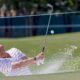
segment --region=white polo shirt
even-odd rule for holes
[[[0,72],[1,72],[7,76],[17,76],[26,75],[30,75],[31,73],[31,72],[28,66],[16,69],[14,72],[12,69],[12,62],[16,62],[20,60],[22,59],[20,58],[22,58],[26,55],[24,54],[19,50],[15,48],[11,48],[11,49],[5,52],[9,53],[12,58],[0,58]]]

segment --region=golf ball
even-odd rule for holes
[[[50,34],[54,34],[54,30],[49,31],[52,33]]]

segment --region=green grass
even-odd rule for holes
[[[20,49],[21,50],[25,53],[27,54],[25,55],[32,56],[38,53],[41,49],[43,45],[44,37],[45,36],[39,36],[37,37],[30,37],[22,38],[8,39],[9,38],[5,39],[7,38],[2,38],[0,39],[0,43],[4,45],[6,49],[6,50],[12,48],[10,47],[15,47]],[[78,48],[76,51],[76,52],[75,56],[79,56],[80,54],[79,55],[80,41],[80,36],[79,38],[80,34],[80,33],[69,33],[71,34],[66,34],[52,35],[47,37],[47,44],[46,53],[45,51],[46,55],[50,55],[49,56],[56,53],[59,49],[62,49],[69,46],[66,45],[72,45],[73,44],[77,46]]]
[[[45,54],[46,60],[51,58],[52,54],[53,56],[56,55],[60,55],[59,52],[60,48],[63,52],[64,48],[69,47],[71,46],[69,45],[75,45],[79,48],[78,49],[74,51],[73,56],[74,58],[70,61],[66,61],[61,68],[61,70],[69,70],[67,69],[68,65],[71,65],[72,67],[68,68],[71,69],[73,69],[73,66],[75,66],[76,66],[78,67],[74,70],[79,70],[80,68],[80,62],[79,64],[80,60],[79,61],[80,53],[80,34],[79,32],[77,33],[71,33],[63,34],[53,35],[49,35],[47,38],[47,46],[45,52]],[[33,37],[19,38],[10,38],[12,39],[8,38],[0,38],[0,43],[4,45],[6,50],[11,49],[9,48],[14,47],[18,48],[28,56],[32,57],[33,56],[34,56],[39,52],[41,51],[44,41],[44,38],[46,37],[42,36],[36,36],[38,37]]]

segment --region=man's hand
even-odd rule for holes
[[[41,52],[36,56],[36,63],[37,65],[44,64],[44,54],[45,53]]]
[[[40,52],[36,57],[37,60],[41,60],[44,59],[44,53],[42,52]]]

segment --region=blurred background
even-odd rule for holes
[[[47,27],[50,15],[51,13],[50,29],[51,30],[53,29],[55,32],[55,34],[62,33],[75,32],[79,32],[80,30],[80,11],[79,13],[80,9],[80,0],[0,0],[0,37],[22,37],[29,36],[44,35],[46,30],[46,26]],[[50,32],[47,33],[50,34]]]
[[[45,35],[49,20],[50,19],[49,30],[48,30],[47,43],[45,53],[46,53],[46,63],[49,59],[51,64],[51,65],[47,63],[47,65],[43,65],[41,69],[41,67],[32,66],[31,68],[33,72],[34,72],[39,69],[41,72],[41,70],[45,72],[46,71],[50,71],[45,73],[53,72],[52,73],[60,70],[61,72],[70,71],[75,71],[80,70],[80,32],[80,0],[0,0],[0,44],[2,44],[4,45],[6,50],[12,48],[10,47],[15,47],[19,49],[23,52],[28,56],[34,56],[41,50],[44,45],[44,41]],[[68,56],[72,58],[65,61],[64,58],[65,53],[73,54],[70,56]],[[77,47],[78,49],[76,50],[72,49],[72,45]],[[54,61],[59,61],[62,60],[60,64],[60,62],[56,62]],[[50,17],[50,15],[51,16],[51,20]],[[56,65],[57,67],[57,68],[55,67]],[[1,74],[0,76],[1,78]]]

